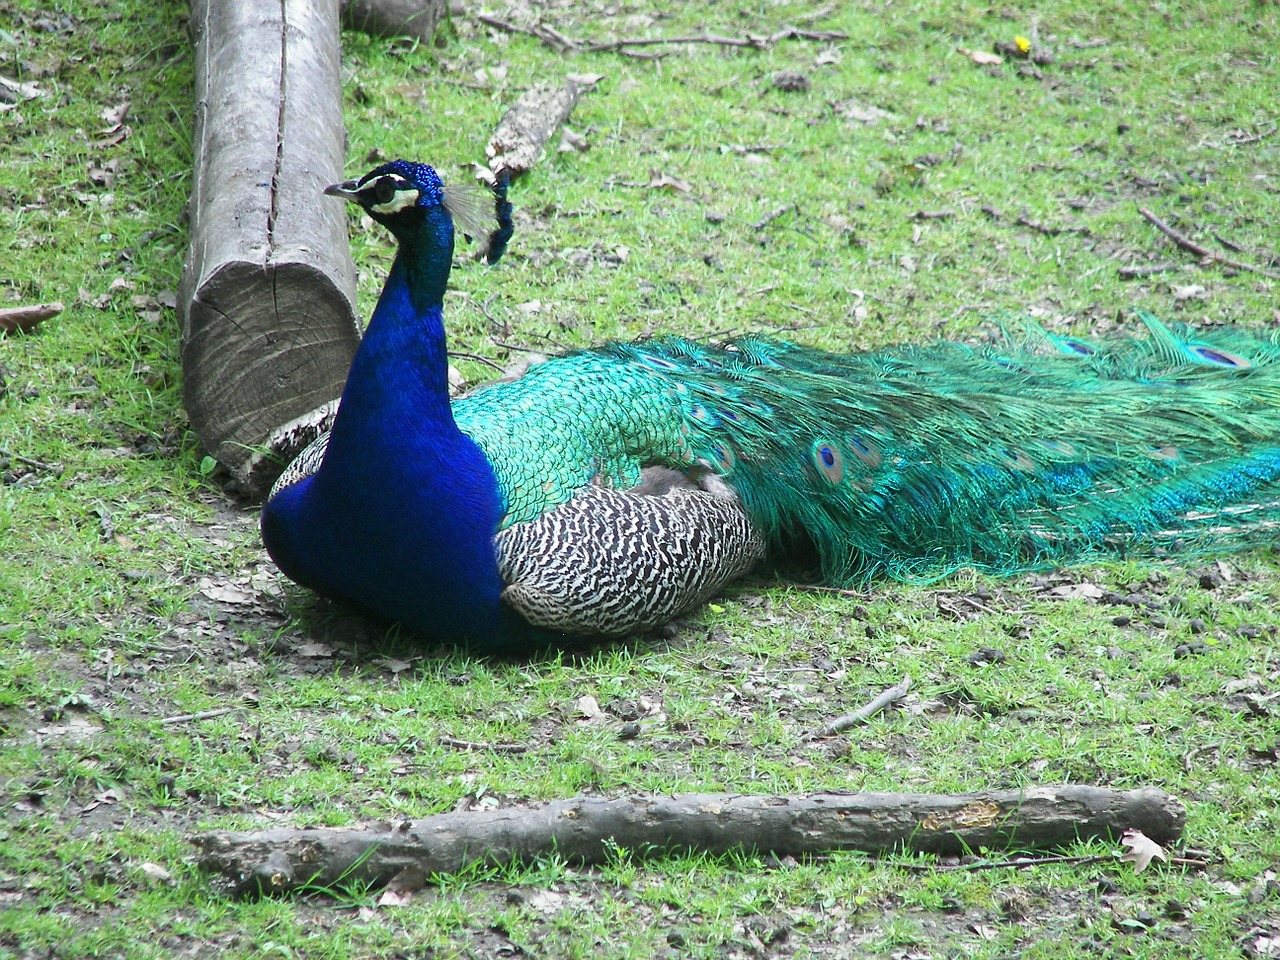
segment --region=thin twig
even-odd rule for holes
[[[506,372],[504,368],[499,364],[490,359],[477,354],[452,350],[448,352],[451,357],[475,361],[487,365],[501,373]]]
[[[982,612],[992,615],[996,615],[1000,612],[977,601],[971,597],[962,595],[956,598],[958,601]]]
[[[537,355],[545,356],[545,351],[538,348],[509,343],[490,336],[490,342],[502,349],[527,353]]]
[[[1105,862],[1115,860],[1115,856],[1110,854],[1094,855],[1027,857],[1005,860],[984,860],[952,865],[909,862],[892,864],[894,867],[914,872],[956,872],[1006,868],[1013,869],[1050,864],[1064,863],[1069,864],[1085,864]]]
[[[703,34],[695,36],[646,38],[625,38],[614,41],[597,43],[582,48],[584,52],[620,51],[625,48],[644,46],[700,43],[743,48],[748,47],[763,49],[768,41],[762,38],[743,38],[727,37],[710,34]]]
[[[516,754],[526,753],[529,749],[528,745],[513,743],[497,743],[475,742],[447,736],[440,736],[440,743],[444,746],[472,751],[488,751],[497,753]]]
[[[1193,763],[1201,754],[1220,750],[1222,746],[1222,742],[1213,742],[1198,746],[1184,755],[1182,759],[1184,768],[1189,772],[1193,769]]]
[[[729,37],[706,33],[692,36],[645,38],[623,38],[619,40],[591,43],[570,37],[547,25],[540,23],[530,29],[484,13],[475,13],[473,17],[480,22],[505,32],[521,34],[535,38],[560,53],[572,50],[583,52],[603,52],[607,51],[626,52],[635,47],[700,43],[742,48],[769,49],[781,40],[794,39],[828,42],[848,39],[848,35],[840,32],[804,30],[794,27],[785,27],[768,36]]]
[[[892,864],[894,867],[914,872],[948,872],[975,871],[1006,868],[1012,869],[1053,864],[1087,864],[1107,862],[1118,860],[1114,854],[1102,854],[1100,855],[1070,855],[1035,857],[1023,857],[1007,860],[983,860],[962,864],[950,865],[909,862]],[[1177,865],[1202,868],[1208,865],[1208,861],[1199,859],[1170,857],[1168,863]]]
[[[1173,261],[1154,264],[1130,264],[1122,265],[1118,270],[1118,274],[1121,279],[1133,279],[1176,270],[1181,266]]]
[[[1244,248],[1222,236],[1219,232],[1215,231],[1213,234],[1214,238],[1222,245],[1233,252],[1242,254],[1247,252]]]
[[[1203,259],[1213,261],[1236,269],[1254,273],[1273,279],[1280,280],[1279,274],[1254,265],[1223,256],[1197,243],[1176,230],[1166,222],[1144,207],[1138,207],[1138,212],[1164,234],[1179,246],[1197,255]]]
[[[515,33],[533,37],[551,48],[556,52],[562,54],[569,50],[581,47],[579,43],[539,24],[533,28],[522,27],[513,23],[482,13],[477,13],[473,16],[481,22],[504,32]]]
[[[242,709],[239,705],[206,710],[193,713],[178,715],[163,718],[159,721],[163,725],[169,725],[202,720],[226,715]]]
[[[0,448],[0,458],[6,458],[38,470],[59,474],[63,472],[63,465],[56,462],[47,462],[17,454]]]
[[[808,739],[819,739],[831,736],[858,724],[866,721],[889,705],[905,696],[912,686],[912,678],[907,674],[901,682],[887,689],[867,704],[855,711],[837,718],[810,735]]]
[[[759,220],[751,224],[751,228],[757,231],[763,230],[769,224],[781,217],[794,208],[794,204],[786,204],[776,208]]]
[[[1276,123],[1272,123],[1269,128],[1259,133],[1238,138],[1227,140],[1227,145],[1232,146],[1236,146],[1243,145],[1259,141],[1274,134],[1278,128]]]
[[[1072,233],[1087,234],[1087,228],[1081,227],[1058,227],[1045,224],[1030,219],[1025,215],[1020,215],[1015,221],[1015,223],[1047,236],[1055,236],[1065,233]]]
[[[826,594],[857,599],[868,599],[869,592],[828,586],[819,584],[797,583],[787,583],[786,588],[802,592]],[[759,586],[769,586],[766,582],[761,582]]]

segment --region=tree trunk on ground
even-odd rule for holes
[[[191,0],[196,71],[196,116],[190,246],[180,292],[183,339],[184,400],[191,423],[205,447],[254,493],[262,493],[281,465],[251,453],[276,444],[283,461],[321,427],[342,387],[360,337],[354,320],[355,273],[348,246],[345,204],[320,196],[324,186],[341,179],[344,153],[337,0]],[[284,429],[288,443],[272,433]]]
[[[978,849],[1053,847],[1084,839],[1117,837],[1127,829],[1138,829],[1161,845],[1179,838],[1185,822],[1185,808],[1174,797],[1153,788],[1119,791],[1087,786],[1051,786],[955,795],[878,793],[775,796],[704,794],[614,799],[576,798],[538,807],[441,814],[416,821],[356,828],[281,829],[236,833],[217,832],[194,837],[203,870],[221,875],[238,893],[276,892],[353,882],[384,884],[405,869],[426,877],[456,873],[477,862],[498,864],[554,855],[579,863],[600,863],[617,847],[639,858],[686,850],[719,854],[735,850],[795,856],[853,849],[875,854],[898,849],[957,854]]]
[[[436,30],[445,13],[445,0],[342,0],[341,9],[342,24],[345,28],[362,31],[372,36],[387,37],[409,36],[429,45],[433,43]]]

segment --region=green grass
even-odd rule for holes
[[[1238,957],[1263,935],[1280,936],[1280,901],[1265,872],[1280,859],[1280,777],[1276,776],[1277,564],[1266,549],[1217,564],[1115,564],[1000,583],[961,573],[931,588],[876,584],[863,598],[746,585],[690,619],[674,637],[523,663],[420,650],[283,582],[259,548],[252,517],[207,476],[181,408],[178,329],[170,298],[183,262],[193,103],[183,3],[0,2],[0,75],[37,84],[42,94],[0,115],[0,305],[62,300],[68,309],[32,335],[0,338],[0,473],[0,956],[81,957],[663,956]],[[659,62],[610,53],[557,55],[531,38],[491,31],[460,15],[435,49],[344,35],[348,172],[363,172],[371,152],[424,159],[457,177],[522,88],[572,72],[604,74],[570,120],[590,149],[550,155],[515,188],[517,238],[497,269],[460,262],[447,308],[455,348],[510,364],[507,342],[548,349],[658,332],[769,331],[833,349],[974,332],[988,313],[1030,311],[1048,325],[1088,331],[1131,326],[1130,306],[1188,322],[1276,323],[1275,281],[1191,260],[1136,213],[1143,204],[1209,248],[1262,266],[1277,253],[1276,17],[1266,3],[1130,4],[1042,2],[1027,10],[952,3],[737,3],[535,9],[571,37],[769,33],[786,23],[849,34],[844,42],[783,41],[766,50],[663,46]],[[595,871],[553,861],[449,877],[404,907],[376,907],[376,891],[254,903],[226,898],[195,871],[186,835],[205,828],[352,822],[571,796],[680,791],[961,790],[1061,781],[1166,788],[1189,804],[1185,847],[1209,866],[1058,865],[965,872],[921,872],[925,859],[840,856],[809,862],[691,856],[644,864],[624,851]],[[805,733],[910,673],[913,700],[845,736],[845,750],[807,745]],[[1052,64],[979,67],[956,52],[1035,33],[1056,56]],[[387,237],[353,222],[362,312],[370,311],[391,253]],[[1051,598],[1050,586],[1085,580],[1132,601]],[[528,745],[525,754],[458,751],[440,738]],[[1170,261],[1180,268],[1138,281],[1121,280],[1118,266]],[[129,136],[114,144],[102,112],[127,101]],[[162,725],[161,718],[235,704],[236,714]],[[807,92],[782,92],[771,80],[788,69],[809,76]],[[871,124],[845,118],[850,103],[892,114]],[[586,723],[577,701],[593,695],[608,718]],[[476,70],[501,66],[506,79],[478,89]],[[689,191],[649,188],[656,174],[688,182]],[[492,375],[482,363],[458,361],[473,383]],[[639,716],[642,735],[619,740],[619,725]],[[983,646],[1002,651],[1000,663],[971,662]]]

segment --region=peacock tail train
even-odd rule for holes
[[[909,345],[842,355],[752,336],[713,346],[675,337],[611,344],[546,360],[518,379],[486,386],[423,419],[422,433],[383,438],[431,460],[432,501],[452,496],[464,513],[479,498],[497,505],[476,523],[496,561],[497,590],[462,599],[421,579],[439,578],[449,556],[403,575],[408,555],[379,569],[378,591],[387,577],[406,576],[395,590],[428,594],[417,606],[365,602],[364,595],[318,573],[296,579],[428,633],[440,633],[441,616],[458,636],[484,647],[497,645],[493,631],[519,634],[528,624],[560,634],[619,635],[663,621],[706,598],[761,559],[843,586],[881,577],[932,579],[966,565],[999,574],[1041,569],[1097,556],[1208,552],[1238,548],[1267,539],[1280,521],[1280,346],[1275,338],[1237,329],[1191,330],[1140,313],[1146,336],[1095,340],[1051,334],[1034,325],[1009,323],[1000,343]],[[398,472],[371,471],[352,502],[392,515],[368,520],[369,530],[390,530],[418,503]],[[335,468],[325,437],[286,472],[278,491]],[[412,546],[423,554],[466,545],[425,528]],[[432,432],[458,431],[468,443],[460,453],[439,457]],[[406,257],[422,239],[401,220],[388,220]],[[368,342],[377,324],[411,329],[416,320],[403,307],[394,322],[373,317]],[[359,567],[358,549],[339,544],[333,557]],[[285,496],[271,523],[295,522]],[[306,547],[332,549],[330,530]],[[349,381],[342,408],[363,393]],[[449,463],[464,461],[469,468],[450,477]],[[352,376],[374,377],[358,360]],[[308,523],[329,522],[319,507]],[[281,568],[297,564],[284,548]],[[365,416],[366,432],[383,421]]]
[[[504,496],[504,525],[528,522],[592,482],[622,489],[637,483],[646,464],[713,471],[738,495],[772,553],[807,547],[817,552],[822,579],[844,586],[878,576],[909,578],[939,576],[964,565],[1008,575],[1107,553],[1226,549],[1246,544],[1280,519],[1280,354],[1276,339],[1234,330],[1194,333],[1141,314],[1150,338],[1101,341],[1055,338],[1030,326],[993,349],[946,342],[837,355],[769,339],[745,338],[714,347],[676,338],[613,344],[544,362],[516,381],[483,388],[455,404],[455,419],[490,458]]]

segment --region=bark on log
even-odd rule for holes
[[[642,858],[687,849],[720,854],[734,849],[795,856],[853,849],[873,853],[902,849],[953,854],[975,849],[1054,847],[1082,839],[1119,837],[1126,829],[1138,829],[1158,843],[1167,844],[1181,837],[1186,809],[1174,797],[1154,788],[1125,791],[1070,785],[952,795],[885,793],[760,796],[701,794],[618,799],[576,798],[531,808],[441,814],[416,821],[355,828],[279,829],[237,833],[217,832],[194,837],[202,869],[220,876],[237,893],[281,892],[342,882],[383,884],[408,867],[428,877],[455,873],[477,862],[498,864],[551,855],[586,864],[602,862],[615,844]]]
[[[580,88],[572,81],[567,81],[563,86],[541,85],[533,87],[524,94],[509,108],[500,121],[487,146],[490,168],[495,171],[504,168],[514,178],[526,172],[536,164],[552,134],[567,120],[578,100]]]
[[[257,493],[270,483],[271,461],[250,463],[251,449],[265,444],[273,430],[304,418],[339,395],[360,337],[355,321],[355,273],[348,246],[345,204],[321,197],[323,186],[341,179],[344,150],[339,63],[338,0],[192,0],[191,25],[195,43],[196,97],[193,192],[190,205],[191,241],[180,292],[183,333],[184,400],[193,427],[207,450]]]
[[[433,43],[436,30],[445,13],[445,0],[343,0],[341,7],[342,24],[346,28],[363,32],[376,37],[411,37],[429,45]]]

